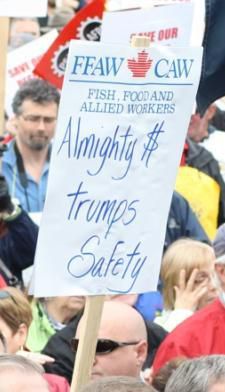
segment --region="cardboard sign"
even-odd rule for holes
[[[105,0],[93,0],[91,3],[81,9],[63,29],[60,33],[58,37],[53,43],[47,52],[42,58],[40,62],[37,65],[34,71],[37,75],[55,85],[56,87],[61,89],[63,81],[66,65],[69,47],[69,43],[71,39],[76,39],[92,41],[99,41],[100,39],[102,16],[104,10]]]
[[[34,290],[35,296],[120,294],[145,292],[155,289],[157,285],[168,213],[178,167],[200,75],[202,50],[198,48],[174,48],[166,47],[145,49],[97,43],[82,43],[78,41],[71,41],[70,50],[61,98],[57,129],[52,155],[47,196],[41,224],[35,261]]]
[[[0,0],[0,16],[15,17],[37,17],[46,16],[47,14],[47,0]]]
[[[106,8],[108,11],[112,11],[128,9],[135,8],[148,8],[152,6],[158,5],[179,4],[186,4],[192,2],[192,0],[107,0],[107,3]]]
[[[37,63],[48,49],[52,43],[58,35],[56,28],[50,32],[38,38],[23,46],[8,53],[7,58],[6,90],[5,104],[5,108],[8,115],[12,115],[12,110],[11,106],[12,100],[16,92],[21,85],[26,81],[31,78],[37,77],[33,74],[33,70]]]
[[[166,7],[158,7],[146,9],[133,10],[120,12],[106,12],[103,14],[101,42],[122,43],[130,44],[133,35],[146,36],[152,44],[179,46],[188,46],[190,43],[191,30],[194,10],[193,4],[189,4],[177,5]]]
[[[175,24],[181,24],[183,29],[188,29],[192,32],[191,37],[190,44],[194,46],[201,46],[203,38],[205,26],[205,0],[141,0],[109,0],[106,8],[108,11],[123,10],[138,8],[145,8],[145,12],[147,12],[146,8],[153,9],[152,7],[164,6],[172,6],[179,5],[183,11],[179,17],[177,20],[174,15]],[[194,7],[194,16],[193,23],[187,25],[186,23],[187,19],[185,14],[186,6],[192,4]],[[116,33],[118,37],[118,27],[124,36],[123,29],[127,29],[127,20],[124,24],[124,20],[123,23],[122,29],[117,25],[114,33],[114,27],[112,34]],[[164,17],[165,23],[168,19],[168,11],[170,14],[169,8],[165,8],[163,7],[160,11],[164,13]],[[176,45],[176,41],[171,42],[171,45]],[[166,24],[162,27],[166,28]],[[163,19],[160,23],[163,24]],[[161,41],[160,44],[164,44]]]

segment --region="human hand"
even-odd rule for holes
[[[21,351],[17,351],[16,355],[20,355],[40,365],[44,365],[46,363],[51,363],[55,361],[54,358],[50,357],[50,356],[39,353],[32,352],[20,350]]]
[[[181,309],[196,310],[199,300],[207,293],[208,288],[207,286],[208,282],[207,278],[203,280],[200,284],[196,286],[195,281],[199,271],[196,267],[192,272],[187,282],[186,281],[186,272],[183,268],[180,272],[179,279],[179,286],[174,286],[175,294],[175,300],[174,309]]]
[[[152,384],[153,372],[153,368],[151,367],[152,368],[147,368],[143,371],[141,373],[141,377],[146,384],[150,384],[150,385]]]

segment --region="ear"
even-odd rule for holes
[[[17,129],[18,117],[15,115],[6,121],[6,125],[5,126],[7,131],[13,135],[15,135]]]
[[[220,282],[222,288],[225,292],[225,264],[221,263],[216,263],[215,265],[215,269],[218,276],[218,278]]]
[[[137,358],[137,363],[141,370],[143,363],[144,365],[145,359],[146,361],[148,345],[146,340],[141,340],[135,347],[136,354]]]
[[[28,332],[28,328],[26,324],[25,323],[21,323],[15,335],[16,335],[17,342],[19,347],[23,347],[25,344],[27,338]]]

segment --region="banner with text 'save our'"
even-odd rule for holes
[[[194,10],[193,3],[188,3],[186,4],[178,4],[165,7],[157,7],[145,9],[131,10],[120,12],[104,12],[102,23],[101,42],[104,42],[126,44],[130,43],[133,36],[136,35],[148,37],[151,44],[178,46],[186,46],[190,45],[190,41]]]
[[[70,40],[75,39],[79,40],[96,41],[100,40],[102,17],[105,1],[103,0],[93,0],[92,2],[80,10],[62,30],[57,38],[53,43],[37,65],[34,70],[34,73],[53,84],[61,90],[66,66]]]
[[[53,28],[49,33],[45,34],[38,38],[14,50],[10,51],[7,55],[6,87],[5,108],[6,112],[9,117],[13,115],[12,106],[13,97],[14,97],[17,91],[22,85],[23,83],[32,78],[37,77],[33,73],[33,69],[40,60],[43,55],[58,35],[57,30]]]
[[[70,48],[62,93],[56,134],[52,154],[47,196],[41,224],[35,260],[34,287],[34,296],[81,295],[89,295],[139,293],[156,289],[158,279],[168,212],[187,129],[199,81],[202,52],[202,48],[173,48],[167,47],[142,49],[116,45],[71,41]]]

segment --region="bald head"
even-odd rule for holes
[[[147,355],[147,330],[142,316],[133,308],[129,305],[118,301],[106,301],[104,304],[98,335],[98,339],[103,339],[112,340],[119,343],[132,343],[129,345],[119,347],[106,354],[101,354],[96,353],[95,362],[93,368],[92,378],[96,378],[100,376],[113,376],[120,375],[138,377],[143,364]],[[83,322],[82,318],[77,329],[76,337],[79,338]]]

